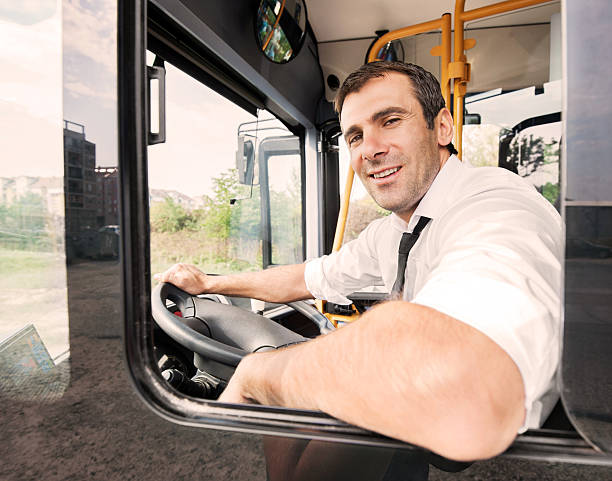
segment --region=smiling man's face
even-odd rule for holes
[[[370,80],[358,91],[347,95],[342,106],[341,127],[350,152],[352,166],[369,193],[380,206],[395,213],[405,220],[409,220],[419,201],[425,194],[448,156],[447,150],[440,147],[438,140],[438,117],[434,122],[434,128],[429,130],[421,107],[414,93],[411,81],[405,74],[391,72],[382,77]]]

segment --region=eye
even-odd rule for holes
[[[348,145],[350,146],[361,140],[362,136],[361,134],[357,134],[352,136],[348,139]]]
[[[398,117],[394,117],[386,119],[383,125],[386,126],[392,125],[395,123],[400,121],[400,118]]]

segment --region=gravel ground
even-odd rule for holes
[[[14,395],[1,394],[2,440],[0,447],[0,480],[80,480],[84,479],[117,480],[266,480],[266,468],[261,437],[257,436],[181,427],[164,420],[149,410],[133,391],[125,366],[120,333],[118,264],[110,261],[73,264],[69,271],[70,340],[71,356],[57,367],[57,387],[61,391],[59,396],[43,396],[39,385],[32,387],[29,401],[27,392],[20,394],[21,401]],[[498,458],[474,464],[460,473],[446,473],[435,468],[430,468],[430,481],[452,480],[536,480],[541,481],[612,480],[612,468]],[[314,474],[307,479],[323,481],[322,459],[318,458],[306,472]],[[323,452],[331,459],[347,448],[325,442]],[[361,451],[360,456],[375,456],[374,452]],[[335,480],[356,478],[344,478],[336,473]]]

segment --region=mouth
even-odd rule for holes
[[[369,175],[370,178],[377,179],[385,179],[391,176],[400,170],[401,168],[399,165],[398,167],[394,167],[370,174]]]

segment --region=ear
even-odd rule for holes
[[[441,109],[436,118],[435,121],[437,129],[437,138],[439,146],[443,147],[447,145],[452,142],[453,136],[453,120],[449,110],[446,108]]]

